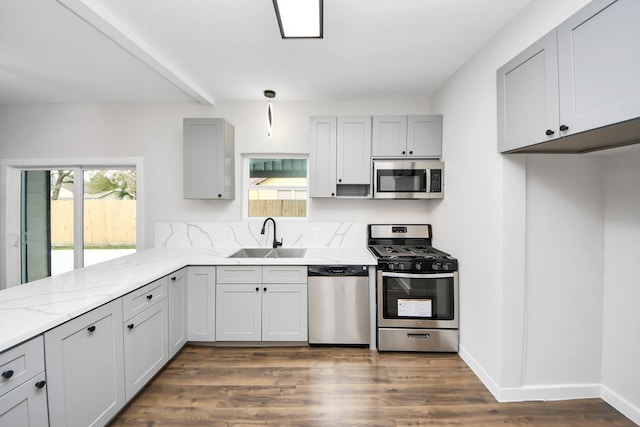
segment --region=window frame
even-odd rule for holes
[[[77,170],[94,169],[120,169],[131,168],[136,170],[136,250],[140,250],[144,244],[144,188],[143,159],[139,157],[130,157],[118,158],[80,158],[58,159],[4,159],[0,162],[2,193],[0,200],[3,220],[0,226],[0,246],[6,249],[0,253],[0,271],[4,272],[0,277],[0,290],[21,284],[21,241],[20,237],[21,223],[20,207],[21,193],[21,174],[22,170],[63,169],[73,169]],[[83,251],[74,251],[74,265],[82,265]],[[77,210],[82,209],[82,205],[74,206],[74,215],[82,216],[82,212]],[[74,222],[74,232],[80,231],[81,223]],[[75,189],[81,193],[80,188]]]
[[[304,159],[306,162],[307,179],[305,204],[306,204],[306,217],[293,217],[285,216],[273,217],[280,221],[307,221],[309,217],[310,202],[309,189],[309,154],[275,153],[242,153],[242,218],[249,221],[258,219],[263,217],[249,216],[249,190],[253,188],[250,184],[250,159]],[[299,187],[281,187],[284,188],[292,188],[299,189]]]

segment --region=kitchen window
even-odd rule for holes
[[[137,211],[141,203],[137,183],[141,178],[141,161],[114,160],[105,164],[90,161],[49,164],[45,161],[18,161],[12,165],[4,165],[3,170],[7,179],[5,207],[5,218],[6,242],[10,248],[3,259],[6,271],[1,288],[11,286],[70,271],[135,252],[140,236],[138,218],[143,216]]]
[[[248,217],[282,217],[307,218],[308,193],[307,160],[305,157],[292,155],[273,157],[264,157],[256,155],[252,155],[245,158],[246,183],[245,192],[247,209],[246,213]]]

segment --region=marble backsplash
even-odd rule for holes
[[[213,223],[193,222],[163,222],[154,224],[154,248],[222,248],[245,247],[271,247],[273,239],[273,225],[270,221],[266,227],[265,234],[260,234],[263,220],[257,221],[248,220],[240,222],[219,222]],[[365,247],[367,238],[367,224],[343,222],[338,223],[277,220],[277,240],[283,240],[283,247],[323,248],[328,247]]]

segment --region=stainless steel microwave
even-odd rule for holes
[[[436,160],[373,160],[373,199],[431,199],[444,197],[444,163]]]

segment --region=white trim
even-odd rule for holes
[[[20,211],[16,208],[19,204],[21,190],[20,175],[21,170],[43,168],[102,168],[134,167],[136,171],[136,208],[137,214],[136,237],[137,251],[144,247],[144,234],[145,226],[144,222],[143,157],[110,157],[108,158],[28,159],[1,159],[0,164],[0,212],[2,212],[2,222],[0,226],[0,273],[0,290],[20,284],[21,280],[20,263]]]
[[[249,181],[249,159],[282,159],[286,158],[293,159],[305,159],[307,163],[307,186],[304,188],[306,192],[306,217],[275,217],[279,221],[308,221],[310,212],[310,199],[309,176],[309,154],[275,153],[241,153],[242,161],[241,173],[242,191],[242,218],[246,221],[251,221],[259,219],[261,217],[248,217],[248,189],[258,189],[258,186],[250,186]],[[293,187],[293,189],[302,190],[302,187]],[[272,187],[272,189],[286,188],[284,187]]]
[[[601,385],[601,398],[636,424],[640,425],[640,408],[629,401],[605,385]]]

